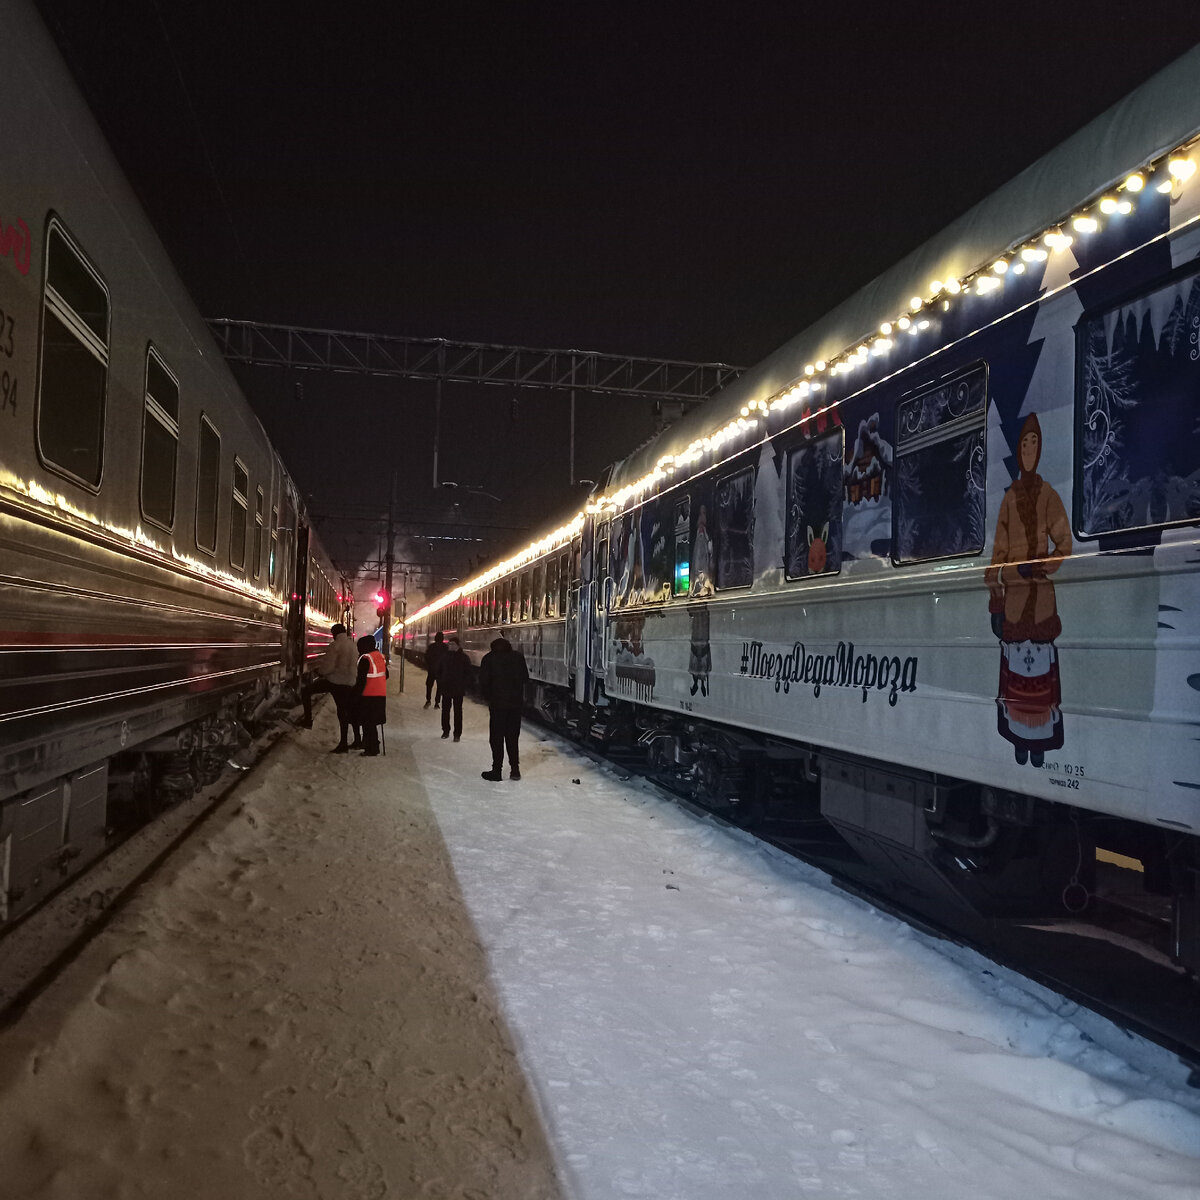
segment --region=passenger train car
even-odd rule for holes
[[[880,885],[928,912],[1020,916],[1071,912],[1086,904],[1098,848],[1139,864],[1146,891],[1171,898],[1174,958],[1200,972],[1200,162],[1200,47],[1165,70],[693,413],[614,468],[585,511],[519,554],[413,614],[405,635],[419,650],[436,628],[457,629],[475,661],[499,631],[524,652],[535,682],[530,700],[562,726],[641,743],[652,762],[706,802],[751,824],[766,805],[820,813],[874,871]]]
[[[238,724],[301,674],[349,603],[344,584],[314,538],[294,483],[224,364],[31,5],[5,0],[0,53],[0,104],[6,132],[0,143],[0,925],[17,915],[99,851],[126,806],[142,811],[214,778],[237,743]]]

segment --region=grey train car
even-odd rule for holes
[[[6,132],[0,143],[0,668],[0,927],[100,852],[114,824],[214,778],[238,738],[237,723],[301,676],[343,608],[343,589],[333,566],[311,534],[294,483],[229,373],[31,4],[4,0],[0,60],[0,97]]]
[[[529,659],[532,703],[564,728],[641,743],[652,765],[707,804],[751,825],[765,808],[828,821],[885,889],[936,916],[955,910],[983,918],[1063,918],[1088,904],[1099,871],[1123,870],[1140,879],[1147,905],[1169,913],[1169,955],[1187,971],[1200,971],[1200,47],[1188,53],[715,397],[618,464],[576,519],[413,615],[405,636],[418,649],[438,627],[454,628],[475,653],[501,630]]]

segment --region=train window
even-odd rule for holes
[[[540,561],[530,570],[531,608],[531,617],[535,620],[541,620],[546,614],[546,565],[544,561]]]
[[[835,431],[788,451],[786,458],[786,511],[785,576],[794,579],[839,572],[842,554],[842,527],[844,432],[839,426]]]
[[[718,481],[715,490],[715,508],[717,533],[716,588],[723,589],[750,586],[753,576],[754,471],[750,466]]]
[[[545,569],[544,617],[552,617],[558,615],[558,557],[554,556],[546,560]]]
[[[895,491],[893,506],[893,561],[901,563],[981,553],[985,538],[986,415],[987,367],[981,362],[964,373],[902,400],[896,410]]]
[[[37,428],[39,452],[45,462],[95,490],[101,481],[109,350],[109,308],[107,292],[99,276],[54,220],[48,227],[45,289],[42,313]]]
[[[205,415],[200,420],[196,504],[196,542],[198,547],[211,553],[216,552],[220,456],[220,435]]]
[[[569,579],[569,552],[565,551],[560,555],[558,573],[558,596],[557,611],[560,616],[565,616],[567,612],[568,589]]]
[[[520,602],[519,619],[523,621],[530,618],[532,610],[532,574],[530,569],[526,568],[520,574]]]
[[[257,487],[256,492],[255,521],[255,528],[253,558],[253,574],[256,579],[260,577],[262,565],[264,503],[264,493],[262,487]]]
[[[1077,430],[1075,514],[1077,532],[1088,537],[1196,522],[1200,515],[1200,429],[1196,399],[1200,391],[1200,275],[1194,262],[1159,288],[1104,311],[1087,314],[1077,327],[1079,365],[1076,380]]]
[[[619,518],[614,518],[610,526],[608,574],[612,581],[609,603],[610,610],[614,610],[634,601],[630,599],[633,590],[635,546],[637,539],[635,532],[636,513],[627,513]],[[638,579],[640,592],[640,557],[638,563]]]
[[[234,459],[230,516],[229,557],[231,565],[240,568],[244,567],[245,556],[248,503],[248,471],[240,459]]]
[[[643,599],[645,603],[664,603],[672,593],[672,551],[671,538],[673,514],[673,505],[670,497],[660,497],[645,506],[642,513],[640,532],[642,544],[642,558],[644,574]]]
[[[277,585],[278,551],[278,507],[273,505],[271,515],[270,545],[268,573],[269,585],[274,589]]]
[[[179,384],[152,346],[147,350],[145,381],[144,416],[141,467],[141,507],[143,515],[150,521],[167,529],[173,526],[174,516],[178,436]]]
[[[690,497],[686,496],[674,505],[674,549],[673,592],[675,596],[688,595],[690,586],[690,555],[691,509]]]
[[[510,623],[515,623],[520,619],[519,600],[519,576],[513,575],[508,582],[508,591],[507,600],[508,608],[506,620]]]

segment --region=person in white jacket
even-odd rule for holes
[[[356,678],[358,652],[344,625],[338,623],[331,627],[332,640],[316,665],[316,680],[302,689],[301,696],[304,709],[304,726],[312,728],[311,698],[313,694],[327,691],[333,696],[340,728],[340,740],[331,753],[346,753],[361,746],[361,730],[353,715],[352,693]],[[349,729],[353,728],[354,740],[352,744],[347,741]]]

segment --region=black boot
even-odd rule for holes
[[[502,780],[502,770],[499,768],[493,768],[492,770],[481,773],[481,778],[488,781],[494,782]]]

